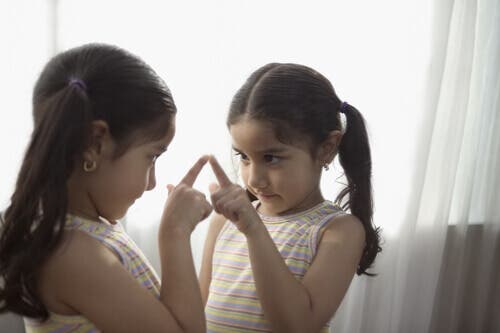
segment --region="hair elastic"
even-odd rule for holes
[[[85,91],[87,91],[87,87],[85,83],[80,79],[76,78],[71,78],[69,82],[69,85],[75,85],[81,89]]]
[[[346,102],[342,102],[341,106],[339,110],[340,113],[344,113],[345,114],[347,110],[347,108],[349,104]]]
[[[339,110],[339,116],[341,124],[341,131],[342,135],[345,134],[345,133],[347,129],[347,118],[346,113],[348,112],[348,108],[349,104],[346,102],[342,102],[342,103]]]

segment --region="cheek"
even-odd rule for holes
[[[284,169],[278,176],[275,181],[280,183],[284,187],[294,192],[298,189],[307,188],[314,185],[318,180],[319,176],[320,175],[316,173],[313,165],[308,163],[303,162],[301,163],[295,163]]]
[[[240,164],[240,176],[244,184],[247,185],[248,183],[248,178],[249,174],[248,167],[242,164]]]
[[[135,175],[135,179],[133,180],[134,184],[134,190],[138,192],[142,192],[140,194],[144,191],[147,190],[149,182],[150,182],[150,177],[154,177],[154,168],[150,167],[146,167],[141,170]]]
[[[275,187],[281,188],[287,192],[291,191],[292,192],[296,192],[293,190],[300,186],[300,177],[297,176],[300,175],[289,170],[282,170],[284,171],[273,173],[270,176],[271,181]]]
[[[118,171],[112,176],[113,182],[113,191],[115,195],[129,198],[130,196],[135,198],[141,196],[146,189],[148,184],[149,179],[149,175],[150,169],[138,166],[129,166],[129,167]]]
[[[122,200],[128,201],[129,199],[138,195],[140,186],[138,186],[137,179],[131,178],[126,179],[117,179],[117,181],[112,184],[112,188],[109,191],[111,192],[109,196],[116,198],[116,201],[124,201]]]

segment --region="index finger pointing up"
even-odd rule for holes
[[[209,157],[207,155],[203,155],[188,172],[180,182],[191,187],[192,187],[196,179],[203,167],[206,163],[207,162]]]
[[[214,156],[213,155],[209,157],[209,162],[218,181],[220,186],[223,187],[227,186],[232,184],[231,180],[228,177]]]

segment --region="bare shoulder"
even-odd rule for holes
[[[335,313],[342,301],[347,291],[361,259],[365,241],[365,231],[362,222],[355,216],[348,214],[342,214],[331,218],[325,228],[320,240],[316,255],[302,282],[311,296],[311,302],[313,305],[315,322],[323,324]]]
[[[211,218],[205,241],[200,272],[199,277],[199,282],[203,300],[205,305],[208,297],[208,292],[211,281],[212,267],[212,263],[213,255],[215,248],[217,238],[226,222],[226,218],[222,215],[214,213]]]
[[[89,258],[92,258],[93,264],[106,263],[118,261],[118,258],[107,248],[94,238],[82,231],[72,230],[68,231],[65,231],[61,243],[53,254],[49,259],[46,266],[50,267],[64,269],[74,269],[85,265],[89,262]]]
[[[102,331],[121,332],[180,332],[180,328],[170,312],[150,291],[145,288],[128,272],[114,253],[98,241],[82,231],[71,231],[65,233],[62,243],[44,265],[40,280],[42,299],[49,311],[65,315],[82,315]]]
[[[207,237],[211,237],[216,238],[222,229],[225,224],[227,220],[223,215],[214,213],[210,221],[210,223],[208,232]]]
[[[52,311],[64,314],[70,314],[77,313],[62,300],[66,299],[68,294],[74,294],[76,285],[82,282],[80,278],[84,276],[89,277],[94,272],[100,272],[100,268],[113,266],[117,267],[121,266],[117,256],[95,239],[81,231],[65,231],[61,243],[47,260],[42,267],[39,278],[39,285],[42,298],[49,308]]]
[[[210,222],[206,237],[204,248],[204,254],[209,256],[211,262],[211,258],[215,245],[216,241],[227,220],[223,215],[218,214],[214,213],[210,220]]]
[[[349,214],[342,214],[342,215],[334,217],[330,220],[324,230],[322,237],[322,241],[335,242],[353,242],[356,244],[364,244],[365,240],[365,230],[363,225],[360,219],[353,215]]]
[[[220,214],[214,213],[210,221],[210,224],[216,226],[218,226],[220,229],[224,225],[227,220],[224,216]]]

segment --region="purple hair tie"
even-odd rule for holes
[[[344,113],[345,114],[347,110],[347,108],[349,104],[346,102],[342,102],[342,103],[339,110],[340,113]]]
[[[75,85],[84,91],[87,91],[87,87],[85,83],[81,79],[75,78],[71,78],[69,82],[69,84],[70,86]]]

